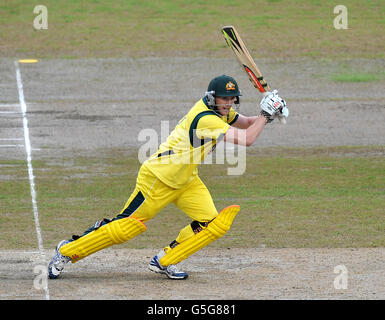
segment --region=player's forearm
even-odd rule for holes
[[[227,142],[247,146],[251,146],[257,138],[265,126],[267,122],[266,118],[262,116],[258,116],[254,121],[247,129],[243,129],[235,128],[230,127],[226,133],[224,139]]]
[[[258,116],[256,117],[251,117],[253,118],[253,122],[246,130],[246,141],[245,145],[247,146],[251,146],[255,141],[258,137],[264,128],[267,122],[266,118],[262,116]]]
[[[239,129],[246,129],[250,127],[255,122],[258,117],[259,116],[254,116],[248,117],[241,115],[239,115],[238,119],[232,126]]]
[[[243,129],[246,129],[253,125],[254,123],[258,118],[258,116],[250,116],[252,117],[247,117],[247,124],[245,128]]]

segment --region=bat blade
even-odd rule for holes
[[[222,26],[222,32],[226,41],[228,45],[234,52],[238,61],[247,74],[252,84],[262,93],[270,91],[270,88],[264,78],[247,49],[243,41],[236,30],[233,26]]]
[[[222,32],[226,41],[228,45],[233,51],[235,54],[237,59],[241,66],[247,74],[250,81],[261,93],[266,94],[266,92],[271,91],[270,87],[265,80],[262,74],[258,68],[240,36],[236,30],[234,26],[222,26]],[[286,119],[283,117],[279,117],[279,121],[283,124],[286,124]]]

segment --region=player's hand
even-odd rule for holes
[[[289,114],[289,111],[286,105],[286,101],[279,96],[277,90],[273,90],[272,92],[267,92],[267,93],[261,101],[260,104],[261,110],[262,108],[261,115],[262,115],[266,118],[268,123],[272,122],[276,117],[283,118],[287,118]]]

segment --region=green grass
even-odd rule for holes
[[[336,30],[333,26],[335,1],[289,0],[225,0],[199,1],[165,0],[160,1],[146,0],[100,0],[69,0],[63,1],[47,0],[42,3],[36,0],[5,0],[0,5],[0,53],[2,57],[22,57],[31,56],[39,58],[87,57],[197,56],[226,57],[231,56],[220,32],[220,26],[232,24],[237,27],[253,56],[286,58],[295,57],[351,57],[384,58],[383,44],[385,39],[383,31],[385,4],[382,0],[367,1],[364,6],[360,0],[350,0],[345,4],[348,10],[348,30]],[[48,8],[48,30],[34,30],[33,25],[33,7],[43,3]]]
[[[385,80],[385,73],[381,72],[382,73],[345,73],[335,74],[331,75],[331,79],[338,82],[345,82],[349,83],[362,82],[370,82],[381,81]]]
[[[258,149],[248,152],[246,172],[240,176],[227,176],[227,165],[201,165],[200,176],[210,190],[218,210],[230,204],[239,204],[241,209],[230,232],[220,240],[211,245],[215,247],[343,247],[385,247],[384,231],[385,227],[384,207],[385,199],[385,164],[384,160],[385,146],[361,147]],[[118,214],[134,187],[136,175],[139,165],[135,151],[131,153],[119,150],[104,150],[103,157],[84,157],[51,161],[33,161],[41,228],[45,247],[53,247],[61,238],[67,238],[74,234],[80,234],[97,220],[105,217],[110,218]],[[24,161],[10,161],[0,160],[0,249],[30,248],[37,245],[26,165]],[[159,248],[173,240],[181,228],[191,221],[174,205],[170,205],[149,222],[147,232],[121,246],[129,248]]]

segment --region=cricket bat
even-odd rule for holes
[[[247,74],[250,81],[256,89],[260,92],[264,94],[269,91],[271,91],[271,89],[264,78],[245,45],[234,26],[225,26],[221,29],[228,46],[232,49],[235,54],[237,59],[241,66]],[[283,117],[279,117],[280,123],[285,124],[287,120]]]

